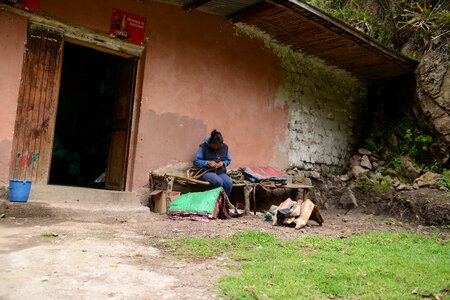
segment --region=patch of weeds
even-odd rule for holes
[[[402,227],[405,225],[403,222],[396,219],[391,219],[393,218],[389,219],[384,222],[386,225]]]
[[[58,237],[59,235],[57,233],[49,231],[45,231],[41,233],[41,236],[47,238]]]
[[[436,294],[447,288],[450,280],[450,266],[449,261],[450,241],[418,234],[402,233],[370,233],[345,239],[325,237],[308,237],[298,240],[278,240],[266,233],[256,232],[240,232],[227,239],[178,239],[171,242],[178,254],[191,256],[214,253],[213,256],[221,256],[225,254],[230,258],[240,262],[241,272],[237,275],[229,275],[221,278],[218,283],[224,297],[232,299],[315,299],[335,298],[380,299],[414,299],[413,291],[418,295]]]
[[[441,198],[443,201],[447,201],[450,200],[450,192],[445,192],[441,194]]]
[[[388,183],[382,183],[380,184],[375,184],[373,187],[378,190],[381,191],[386,191],[392,189],[392,186]]]
[[[403,174],[402,166],[400,156],[394,155],[396,156],[392,156],[387,160],[386,165],[386,167],[391,168],[398,174]]]
[[[445,187],[450,188],[450,170],[444,169],[443,174],[442,172],[443,177],[438,183],[439,186],[441,186]]]
[[[440,233],[440,232],[445,230],[450,229],[450,225],[441,225],[443,226],[435,225],[431,225],[427,227],[429,231],[430,230],[431,231]]]
[[[383,224],[383,220],[382,220],[378,217],[374,215],[372,215],[368,217],[368,220],[374,223],[375,224]]]
[[[386,181],[378,181],[376,178],[375,181],[369,179],[365,179],[360,181],[359,182],[360,187],[370,190],[378,194],[381,192],[385,192],[388,190],[392,189],[392,187],[390,183]]]
[[[336,172],[334,172],[336,176],[338,176],[343,175],[346,171],[344,167],[342,166],[336,166],[335,171]]]
[[[384,191],[391,189],[392,187],[389,181],[390,180],[390,176],[385,176],[379,173],[375,175],[375,182],[373,186],[375,188]]]

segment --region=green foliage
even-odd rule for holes
[[[358,180],[358,185],[363,188],[377,193],[383,193],[387,191],[388,190],[392,189],[392,186],[390,182],[390,176],[382,176],[384,175],[377,173],[374,177],[368,178],[367,177],[362,179]]]
[[[422,131],[416,128],[410,129],[412,128],[408,128],[403,132],[401,134],[402,142],[400,146],[400,151],[402,155],[407,155],[417,159],[421,159],[421,156],[426,155],[424,152],[428,152],[429,146],[433,140],[431,136],[422,132]]]
[[[381,174],[377,174],[375,177],[376,182],[373,186],[373,187],[378,189],[384,191],[388,190],[392,188],[392,186],[390,182],[391,177],[389,176],[385,176]]]
[[[359,0],[347,1],[319,0],[309,0],[308,3],[328,13],[332,16],[348,24],[358,30],[377,40],[383,44],[392,46],[393,33],[386,25],[383,20],[372,14],[366,9],[364,1]]]
[[[229,275],[219,279],[219,286],[224,296],[231,299],[323,299],[340,297],[362,299],[415,299],[414,290],[420,295],[435,294],[448,287],[450,279],[450,242],[439,238],[407,233],[371,233],[346,239],[323,237],[307,237],[300,240],[281,241],[268,234],[259,232],[243,232],[226,239],[212,240],[202,238],[192,239],[180,239],[169,242],[179,255],[196,257],[219,250],[216,256],[225,256],[241,263],[236,263],[241,269],[240,275]],[[200,248],[209,248],[208,252]]]
[[[417,50],[433,49],[449,57],[450,31],[450,14],[444,5],[445,0],[404,0],[392,1],[380,0],[375,2],[379,5],[381,9],[368,9],[371,5],[371,1],[355,0],[348,1],[340,0],[305,0],[310,4],[322,10],[327,13],[375,39],[384,45],[398,51],[404,43],[411,39],[416,45],[416,49],[409,52],[408,56],[417,60]]]
[[[374,139],[372,138],[368,138],[366,141],[364,148],[365,148],[373,152],[378,153],[382,150],[382,146],[376,143]]]
[[[449,188],[450,188],[450,170],[444,169],[443,174],[442,172],[443,177],[438,183],[439,186],[443,186]]]
[[[339,176],[344,174],[346,171],[344,167],[342,166],[336,166],[335,171],[335,175]]]
[[[386,160],[386,167],[392,168],[399,174],[402,172],[400,156],[406,155],[412,158],[425,170],[429,170],[435,172],[439,172],[439,167],[433,159],[433,157],[430,153],[431,145],[433,141],[433,137],[419,128],[417,124],[407,117],[397,122],[390,124],[385,124],[386,126],[384,132],[377,129],[373,130],[365,143],[364,147],[376,153],[387,153]]]
[[[400,15],[398,25],[400,29],[411,31],[415,41],[424,47],[433,49],[449,57],[449,50],[448,46],[450,41],[449,35],[450,31],[450,15],[449,11],[443,8],[444,0],[432,1],[423,0],[421,1],[403,1],[403,11]]]
[[[402,173],[402,168],[401,161],[399,156],[391,156],[387,162],[386,161],[386,166],[391,168],[395,170],[398,174]]]

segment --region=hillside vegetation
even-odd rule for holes
[[[400,51],[405,55],[414,59],[420,59],[424,52],[428,50],[435,50],[449,57],[450,29],[450,11],[449,13],[450,2],[443,0],[422,0],[418,1],[406,0],[307,0],[308,3],[320,9],[334,17],[346,23],[380,42],[382,44],[396,51]]]

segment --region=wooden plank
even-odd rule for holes
[[[196,179],[183,176],[169,173],[166,173],[162,174],[150,172],[149,175],[151,178],[152,176],[157,178],[162,179],[166,177],[171,177],[175,178],[176,182],[182,183],[193,184],[205,185],[206,186],[211,184],[209,182]],[[251,183],[247,184],[243,183],[239,184],[233,184],[233,187],[243,187],[247,185],[251,185]]]
[[[115,190],[124,190],[125,186],[127,169],[131,126],[135,89],[135,85],[137,61],[134,57],[120,64],[117,85],[116,98],[114,103],[113,116],[113,128],[109,152],[108,162],[106,176],[105,188]]]
[[[128,156],[127,160],[128,160],[126,175],[125,190],[130,192],[132,189],[133,178],[135,161],[137,144],[138,142],[138,128],[139,124],[140,108],[142,96],[142,89],[144,82],[145,58],[144,54],[139,60],[137,64],[136,78],[135,83],[135,90],[132,109],[131,124],[130,136]]]
[[[56,123],[56,118],[59,94],[62,64],[63,52],[63,36],[62,32],[54,31],[50,31],[53,33],[46,39],[47,43],[46,47],[49,57],[48,64],[44,67],[48,75],[46,82],[45,96],[43,105],[44,107],[42,120],[38,128],[41,132],[38,167],[37,180],[40,183],[47,183],[49,177],[51,160],[53,147],[54,131]]]
[[[15,126],[10,174],[12,178],[32,180],[36,183],[46,183],[49,175],[49,162],[51,158],[53,130],[56,116],[56,109],[51,108],[57,105],[61,61],[62,41],[62,33],[31,24],[28,29],[26,48],[22,72]]]
[[[92,29],[64,21],[48,15],[42,15],[31,13],[27,11],[15,8],[9,5],[4,4],[0,4],[0,10],[6,11],[21,15],[29,18],[31,22],[47,26],[53,28],[58,31],[63,32],[64,36],[88,43],[92,45],[97,45],[104,48],[109,49],[128,54],[135,57],[139,57],[143,54],[144,46],[131,43],[112,38],[105,32]]]
[[[52,51],[45,51],[44,64],[42,75],[41,95],[42,95],[41,99],[39,103],[37,123],[36,122],[35,128],[40,128],[40,130],[36,132],[35,145],[35,149],[41,149],[41,151],[48,145],[49,150],[52,149],[53,141],[48,142],[45,136],[45,130],[43,125],[45,121],[49,117],[45,114],[48,111],[47,102],[54,101],[57,106],[58,98],[50,97],[54,100],[47,99],[46,94],[48,90],[53,88],[50,84],[50,79],[53,75],[49,72],[45,72],[44,69],[50,70],[52,63],[54,59]],[[44,156],[42,156],[42,153],[36,152],[34,154],[34,159],[33,163],[35,179],[42,178],[42,182],[46,183],[48,179],[49,171],[49,167],[41,163],[41,156],[44,157],[46,152],[44,150]],[[39,169],[41,166],[44,170],[40,172]],[[59,65],[60,67],[62,65],[60,60]],[[61,70],[56,70],[57,74]],[[58,84],[59,86],[59,79]],[[56,113],[55,116],[56,119]]]
[[[25,149],[28,149],[28,153],[27,168],[25,168],[25,178],[30,178],[36,183],[36,168],[34,168],[33,158],[36,150],[36,139],[39,139],[40,133],[38,128],[39,108],[43,97],[42,85],[43,87],[43,78],[45,71],[43,65],[44,65],[43,61],[46,55],[46,44],[45,40],[41,35],[39,44],[39,48],[36,53],[37,57],[33,65],[33,74],[35,75],[31,82],[32,94],[30,97],[31,104],[30,102],[27,110],[29,114],[27,128],[28,129]]]

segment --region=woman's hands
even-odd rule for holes
[[[212,161],[208,161],[208,165],[210,168],[214,168],[217,169],[222,167],[223,165],[224,167],[224,163],[222,161],[218,162]]]

